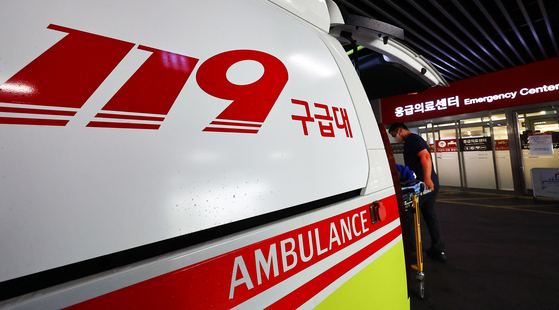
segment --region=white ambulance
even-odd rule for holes
[[[367,95],[385,88],[369,86],[367,76],[390,80],[361,60],[361,80],[344,46],[365,46],[360,52],[404,73],[423,88],[447,84],[432,65],[398,41],[401,30],[366,18],[344,14],[334,2],[321,0],[93,1],[3,1],[0,18],[0,309],[309,309],[409,309],[403,240],[396,192],[385,147]]]

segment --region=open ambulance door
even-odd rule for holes
[[[360,78],[369,100],[379,99],[399,95],[424,91],[432,87],[449,86],[447,82],[430,62],[403,43],[404,31],[400,28],[369,18],[348,14],[343,7],[339,7],[334,1],[329,0],[327,3],[330,16],[330,34],[340,41],[351,58]],[[379,128],[390,167],[395,188],[402,227],[408,227],[407,218],[396,165],[388,137],[383,124],[379,123]],[[411,261],[410,235],[408,229],[402,229],[402,236],[404,248],[408,289],[408,294],[414,279]]]
[[[354,52],[352,60],[358,71],[369,100],[384,98],[392,96],[423,91],[435,86],[448,86],[447,82],[430,62],[400,41],[404,39],[403,30],[399,28],[373,19],[344,13],[344,9],[340,10],[333,2],[329,1],[329,7],[331,22],[330,34],[338,39],[346,48]],[[365,47],[357,53],[360,55],[356,58],[357,46]]]

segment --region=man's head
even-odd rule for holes
[[[393,137],[394,137],[397,143],[402,143],[409,133],[409,130],[407,126],[403,123],[393,123],[389,128],[389,134]]]

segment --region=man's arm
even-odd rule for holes
[[[432,159],[430,154],[427,149],[423,149],[417,154],[420,158],[424,174],[424,182],[429,189],[434,190],[434,183],[431,178],[432,164]]]

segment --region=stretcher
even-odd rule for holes
[[[425,285],[424,280],[425,276],[424,272],[423,263],[422,246],[419,205],[419,197],[431,192],[431,190],[427,188],[423,182],[414,180],[402,183],[403,198],[406,212],[410,212],[414,213],[414,222],[416,253],[416,263],[411,266],[416,272],[417,270],[416,278],[419,282],[419,291],[421,299],[423,299],[425,294]]]

